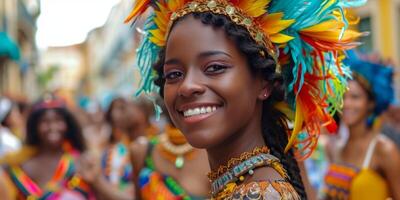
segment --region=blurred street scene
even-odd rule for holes
[[[136,50],[140,42],[143,33],[140,28],[132,28],[130,24],[125,24],[124,20],[131,10],[133,4],[132,0],[0,0],[0,157],[0,161],[7,162],[7,155],[23,148],[26,141],[30,141],[27,130],[31,126],[36,126],[40,122],[29,121],[33,114],[43,108],[51,108],[58,103],[72,115],[81,128],[82,138],[93,157],[102,157],[108,149],[119,148],[120,152],[129,151],[130,143],[139,142],[144,138],[151,138],[170,129],[168,117],[163,113],[160,120],[156,120],[152,102],[144,97],[136,97],[135,94],[140,83],[140,72],[135,67]],[[370,33],[361,39],[362,44],[356,49],[361,58],[379,64],[392,67],[394,71],[394,100],[386,111],[379,117],[380,131],[386,135],[400,148],[400,67],[400,0],[370,0],[365,6],[349,12],[360,16],[356,29]],[[316,197],[322,198],[326,184],[325,174],[329,171],[329,151],[325,149],[333,140],[329,135],[321,133],[320,144],[315,153],[304,163],[308,173],[308,177]],[[118,176],[109,171],[107,175],[118,188],[133,197],[135,193],[135,184],[132,179],[120,181]],[[95,176],[89,171],[104,172],[93,168],[89,160],[83,173],[87,182],[95,182]],[[121,153],[121,159],[115,163],[126,163],[118,169],[127,173],[134,173],[130,161],[123,161],[127,155]],[[57,114],[51,113],[43,114],[50,121],[60,116],[69,119],[69,115],[62,111]],[[64,143],[56,143],[57,137],[50,134],[48,144],[52,143],[65,147]],[[205,167],[199,169],[199,174],[207,173],[208,164],[205,160]],[[180,164],[174,156],[172,164],[178,167]],[[126,145],[115,147],[110,144],[122,144]],[[203,151],[194,155],[205,156]],[[107,164],[104,158],[100,167]],[[102,196],[116,197],[108,193]],[[73,121],[65,120],[67,125]],[[75,138],[78,145],[80,138]],[[51,164],[50,160],[42,160]],[[339,122],[342,116],[337,116]],[[144,22],[138,21],[139,26]]]

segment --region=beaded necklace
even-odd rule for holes
[[[160,151],[162,156],[174,164],[177,169],[181,169],[184,165],[185,163],[185,159],[190,159],[193,157],[194,149],[190,144],[188,144],[183,134],[177,129],[171,126],[166,126],[166,133],[159,136],[160,147],[161,151]]]

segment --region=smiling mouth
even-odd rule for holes
[[[189,109],[188,109],[182,112],[184,117],[191,117],[205,114],[209,114],[215,112],[218,108],[218,106],[202,106],[204,107],[200,107]]]

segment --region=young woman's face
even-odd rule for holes
[[[122,99],[117,99],[116,101],[115,99],[112,105],[111,116],[111,120],[114,126],[121,129],[126,129],[126,128],[128,125],[128,121],[126,118],[127,114],[126,113],[127,104],[126,100]]]
[[[229,39],[222,28],[215,28],[189,16],[176,24],[170,34],[167,42],[165,63],[163,70],[166,81],[164,87],[164,99],[167,109],[174,124],[183,132],[190,143],[196,148],[212,148],[228,140],[231,136],[244,130],[251,120],[257,119],[256,109],[261,109],[262,102],[258,99],[263,87],[263,81],[251,74],[246,58],[239,51],[234,42]]]
[[[58,113],[54,110],[47,110],[40,118],[39,120],[38,129],[39,138],[41,142],[42,145],[47,145],[53,147],[61,147],[63,141],[67,130],[67,125],[63,116]]]
[[[370,112],[373,108],[373,103],[368,99],[368,95],[364,88],[357,82],[357,81],[353,80],[349,82],[349,90],[345,93],[344,98],[343,114],[342,119],[344,123],[348,126],[352,126],[356,125],[360,123],[366,123],[366,120]]]

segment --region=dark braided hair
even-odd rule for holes
[[[303,183],[300,174],[300,170],[297,162],[294,157],[293,150],[291,150],[285,154],[284,150],[288,142],[286,116],[274,107],[274,104],[284,100],[285,95],[284,88],[285,81],[281,75],[276,73],[276,64],[273,58],[267,54],[267,50],[264,46],[256,44],[246,29],[237,25],[224,16],[207,12],[202,13],[194,13],[190,14],[196,19],[200,20],[204,24],[220,28],[223,28],[230,39],[235,42],[239,50],[247,59],[251,71],[254,75],[261,74],[265,80],[269,82],[272,90],[271,95],[268,99],[263,102],[262,129],[263,137],[272,154],[280,159],[290,178],[290,182],[302,199],[306,199],[306,195]],[[158,62],[154,66],[159,76],[155,82],[160,88],[161,97],[163,96],[165,80],[163,78],[163,67],[165,59],[165,49],[161,49]],[[177,20],[174,25],[179,21],[188,16],[188,15]],[[261,52],[264,52],[264,56]]]

